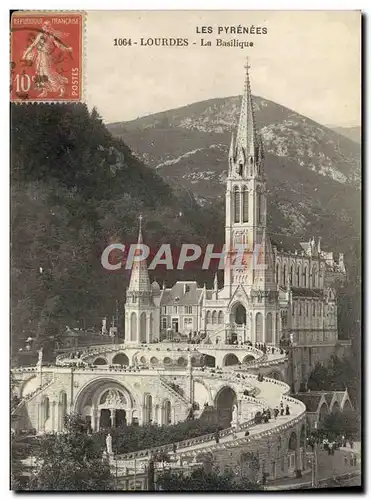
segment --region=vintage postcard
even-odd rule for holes
[[[81,11],[71,11],[14,11],[10,18],[11,187],[11,490],[21,491],[267,491],[333,488],[362,489],[361,399],[361,11]]]

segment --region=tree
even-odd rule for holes
[[[308,389],[315,391],[334,391],[338,390],[343,391],[347,388],[353,401],[356,402],[359,383],[359,374],[354,362],[353,358],[340,358],[336,356],[332,356],[327,366],[320,363],[317,363],[314,369],[311,373],[308,382]]]
[[[115,489],[108,461],[102,458],[102,446],[97,446],[97,442],[92,436],[87,434],[87,426],[81,417],[75,413],[66,417],[66,432],[62,434],[54,434],[46,435],[40,438],[40,448],[36,458],[38,463],[37,472],[30,482],[29,490],[44,491],[98,491]]]
[[[340,411],[326,416],[323,422],[322,429],[322,434],[331,439],[335,439],[344,436],[348,439],[359,439],[361,426],[359,414],[353,410],[341,412]]]

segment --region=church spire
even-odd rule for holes
[[[232,162],[234,160],[235,154],[235,144],[234,133],[232,132],[230,148],[229,153],[229,158]]]
[[[258,145],[252,96],[251,91],[249,75],[249,68],[248,59],[247,57],[245,68],[246,69],[244,91],[242,99],[240,115],[237,134],[237,148],[242,150],[246,156],[255,157],[256,149]]]
[[[150,292],[151,288],[150,283],[146,260],[142,260],[138,261],[134,260],[132,268],[131,276],[128,291],[141,292]],[[139,217],[139,226],[137,246],[134,255],[137,256],[141,255],[143,252],[142,220],[143,218],[141,214]]]

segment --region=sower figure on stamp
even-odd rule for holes
[[[53,52],[56,47],[63,51],[72,52],[72,48],[65,45],[57,38],[63,35],[67,36],[69,33],[62,33],[51,28],[49,21],[45,21],[42,26],[42,31],[36,37],[23,54],[23,59],[27,61],[35,62],[36,78],[36,83],[42,90],[40,97],[45,97],[48,92],[60,92],[59,97],[62,97],[65,92],[65,86],[68,82],[68,78],[58,73],[54,67],[54,63],[52,59]]]

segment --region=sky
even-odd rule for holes
[[[89,108],[95,105],[106,123],[127,120],[204,100],[241,94],[243,89],[245,59],[249,56],[251,86],[253,94],[272,100],[321,123],[339,126],[358,126],[361,120],[361,90],[360,11],[124,11],[88,11],[86,26],[86,70],[85,93]],[[189,38],[189,47],[149,47],[140,45],[140,38]],[[267,34],[216,34],[217,26],[240,26],[267,27]],[[253,42],[253,47],[244,48],[215,46],[217,38]],[[114,46],[114,38],[131,38],[132,46]],[[210,25],[215,33],[207,35],[196,34],[196,28]],[[200,47],[200,38],[212,41],[213,47]]]

